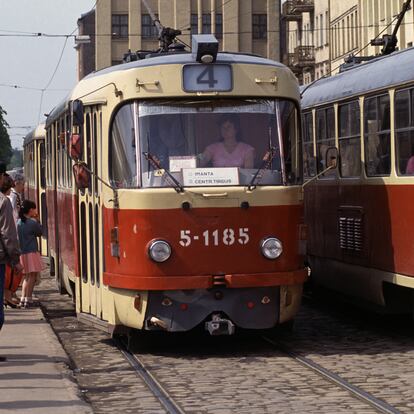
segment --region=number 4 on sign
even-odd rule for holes
[[[208,85],[210,89],[215,87],[215,86],[218,82],[218,80],[214,78],[214,66],[206,66],[206,67],[200,74],[197,78],[197,84],[202,85]]]

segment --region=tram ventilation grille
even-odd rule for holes
[[[340,248],[346,250],[350,251],[361,252],[363,243],[362,230],[362,218],[358,217],[339,217],[339,230]]]

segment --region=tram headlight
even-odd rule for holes
[[[160,263],[164,262],[170,258],[172,251],[171,247],[168,242],[167,242],[163,240],[155,240],[151,242],[148,248],[148,253],[151,259],[155,261],[156,262]]]
[[[278,239],[274,237],[269,237],[262,240],[260,245],[262,254],[268,259],[275,259],[277,258],[282,254],[283,250],[282,242]]]

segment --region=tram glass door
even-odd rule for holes
[[[45,142],[39,142],[38,147],[38,153],[37,155],[40,162],[36,163],[38,170],[36,187],[38,190],[38,197],[37,201],[38,211],[40,215],[40,221],[42,225],[43,229],[43,233],[39,240],[40,241],[39,246],[40,252],[42,256],[48,256],[48,246],[47,242],[48,236],[47,212],[46,193],[46,165]]]
[[[81,312],[86,313],[102,318],[102,304],[101,267],[101,255],[100,236],[102,233],[101,229],[100,206],[100,184],[95,175],[96,174],[92,174],[90,183],[88,188],[78,191],[79,243],[80,279],[80,296],[79,300]],[[90,170],[99,175],[100,162],[99,158],[100,154],[97,151],[97,140],[101,133],[101,114],[94,107],[85,108],[84,141],[84,160],[87,164]]]

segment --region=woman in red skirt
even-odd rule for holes
[[[18,220],[17,227],[17,231],[19,239],[21,253],[20,261],[23,267],[23,275],[21,306],[24,307],[29,307],[33,305],[33,291],[36,280],[43,267],[41,257],[38,248],[37,237],[42,236],[42,228],[38,220],[38,215],[35,202],[26,199],[22,204],[19,214],[20,219]]]

